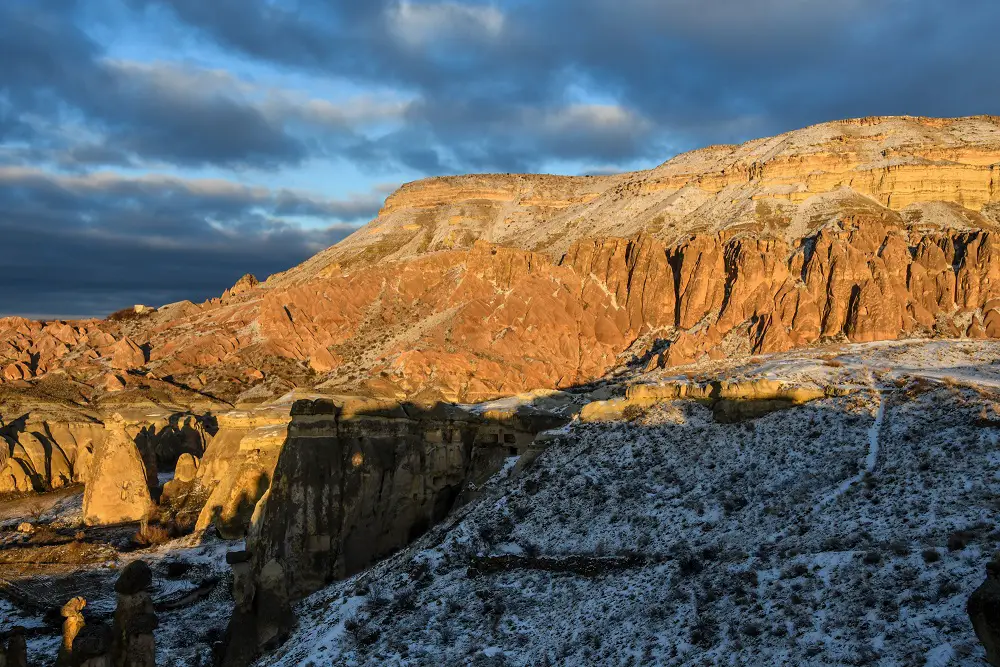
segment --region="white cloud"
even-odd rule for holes
[[[645,132],[653,126],[650,121],[631,110],[617,104],[574,104],[552,110],[545,111],[540,118],[531,119],[541,123],[546,132],[557,133],[576,133],[580,132],[621,133],[631,134]]]
[[[398,94],[382,93],[371,93],[334,100],[311,95],[305,91],[242,79],[225,70],[201,68],[184,64],[160,61],[150,62],[107,60],[106,63],[112,71],[118,72],[125,85],[148,86],[171,98],[229,98],[256,109],[271,122],[280,125],[290,121],[301,122],[326,128],[353,129],[402,119],[412,102]]]
[[[409,0],[401,0],[397,4],[386,11],[386,19],[390,30],[399,40],[412,47],[424,47],[437,40],[450,38],[477,39],[481,38],[496,39],[503,33],[506,22],[505,15],[494,6],[472,6],[451,2],[429,3],[416,3]]]

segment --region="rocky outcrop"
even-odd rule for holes
[[[715,381],[704,383],[674,381],[655,384],[638,384],[627,387],[624,397],[593,401],[583,406],[579,414],[580,421],[588,422],[622,421],[660,402],[682,399],[699,401],[712,408],[714,419],[721,423],[731,423],[756,418],[775,411],[786,409],[828,396],[841,393],[836,387],[822,388],[811,386],[788,386],[777,381],[760,378],[742,381]]]
[[[972,594],[967,603],[967,611],[976,634],[986,651],[986,658],[990,665],[1000,666],[1000,563],[994,561],[987,565],[987,578]]]
[[[994,117],[947,119],[881,117],[824,124],[737,146],[715,146],[681,155],[649,171],[598,177],[479,175],[429,179],[400,187],[371,224],[303,264],[260,283],[247,275],[222,296],[202,304],[178,303],[122,320],[41,323],[17,318],[0,319],[0,386],[15,393],[48,383],[81,393],[81,401],[121,401],[165,392],[193,402],[218,398],[241,405],[271,400],[296,387],[403,399],[476,401],[536,388],[566,387],[591,381],[623,363],[674,366],[707,357],[775,352],[829,340],[871,341],[913,336],[1000,337],[1000,268],[995,247],[1000,219],[1000,120]]]
[[[290,629],[289,601],[319,588],[332,579],[348,576],[415,539],[448,514],[470,483],[481,483],[503,465],[507,458],[529,451],[537,431],[565,423],[569,418],[545,413],[521,414],[514,410],[478,415],[454,405],[409,403],[345,397],[298,400],[292,405],[286,440],[275,465],[273,482],[254,510],[247,545],[249,554],[229,557],[234,569],[234,598],[238,603],[230,626],[226,664],[240,665]]]
[[[155,461],[149,456],[144,457],[133,439],[127,434],[125,421],[118,415],[114,415],[107,424],[108,434],[95,450],[91,468],[90,478],[86,484],[83,501],[84,521],[89,525],[102,525],[138,521],[148,516],[154,507],[149,488],[156,486],[156,474]]]
[[[319,399],[294,403],[287,439],[277,462],[273,483],[259,510],[247,542],[258,568],[275,559],[287,574],[290,593],[297,596],[316,589],[332,578],[340,578],[361,570],[376,559],[405,544],[442,518],[450,509],[470,472],[473,446],[482,421],[469,413],[442,405],[433,410],[390,402]]]
[[[74,642],[85,625],[83,610],[86,605],[86,600],[81,597],[75,597],[64,604],[60,611],[63,618],[62,639],[56,663],[57,667],[67,667],[80,660],[74,661],[73,654]]]
[[[103,441],[107,432],[100,413],[93,410],[50,408],[34,410],[18,416],[0,428],[0,494],[12,494],[55,489],[73,483],[88,482],[94,452]],[[200,457],[216,428],[214,416],[184,413],[150,412],[130,416],[125,422],[126,433],[155,464],[154,469],[171,469],[183,453]]]
[[[196,529],[202,530],[212,527],[223,537],[238,539],[244,536],[255,506],[270,485],[276,463],[286,436],[291,402],[280,401],[276,403],[225,413],[218,417],[219,430],[199,463],[186,508],[197,516]]]

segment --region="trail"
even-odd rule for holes
[[[861,481],[866,474],[873,472],[877,462],[880,448],[879,436],[884,417],[886,398],[883,393],[879,391],[879,403],[873,423],[868,430],[868,438],[869,446],[864,469],[842,483],[813,507],[812,512],[817,512],[839,498],[853,485]]]

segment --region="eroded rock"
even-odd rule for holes
[[[90,478],[84,491],[83,508],[84,520],[89,525],[110,524],[141,520],[150,514],[154,507],[150,491],[147,464],[133,440],[127,433],[125,422],[118,414],[107,422],[108,434],[95,450],[91,467]]]
[[[993,561],[986,566],[987,578],[972,594],[967,603],[967,611],[978,638],[985,648],[987,661],[992,665],[1000,667],[1000,563]]]

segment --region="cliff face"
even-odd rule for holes
[[[481,483],[500,468],[507,457],[527,452],[538,430],[566,422],[566,418],[527,420],[513,415],[479,416],[449,404],[424,405],[348,398],[297,401],[292,407],[287,437],[276,462],[272,484],[255,509],[247,541],[257,572],[272,562],[279,563],[290,595],[297,596],[316,590],[329,581],[358,572],[385,555],[408,544],[446,516],[469,483]]]
[[[68,377],[86,401],[106,401],[158,391],[181,392],[191,401],[260,402],[283,394],[295,386],[387,397],[470,401],[527,390],[585,383],[626,362],[673,366],[711,355],[780,351],[830,338],[867,341],[926,335],[989,337],[1000,335],[996,240],[1000,198],[1000,120],[990,117],[943,119],[888,117],[829,123],[738,146],[717,146],[681,155],[649,171],[602,177],[485,175],[438,178],[408,184],[388,198],[380,216],[349,238],[291,270],[259,284],[251,277],[205,304],[178,303],[122,322],[39,323],[11,318],[0,320],[0,389],[20,392]]]

